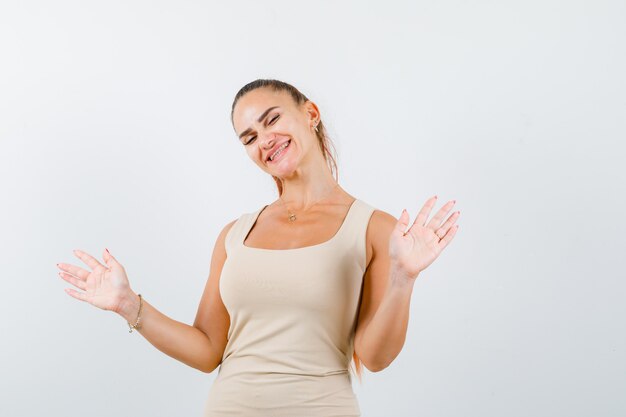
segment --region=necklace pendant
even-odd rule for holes
[[[292,222],[296,220],[296,216],[295,213],[289,213],[289,221]]]

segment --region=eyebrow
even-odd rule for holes
[[[263,120],[270,111],[279,107],[280,106],[274,106],[265,110],[256,121],[260,123]],[[253,129],[251,128],[249,128],[245,130],[240,134],[239,135],[239,139],[243,139],[241,138],[246,135],[252,131]]]

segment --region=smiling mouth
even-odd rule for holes
[[[284,143],[287,144],[275,155],[273,159],[269,159],[271,158],[271,154],[268,158],[266,162],[271,163],[272,163],[281,157],[284,152],[290,147],[291,139]],[[282,146],[285,144],[281,145]]]

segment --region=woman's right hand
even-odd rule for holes
[[[80,250],[74,250],[75,255],[90,267],[91,271],[69,264],[60,263],[56,265],[62,270],[58,274],[65,280],[85,292],[80,292],[69,288],[65,291],[72,297],[89,303],[101,309],[115,312],[120,314],[132,293],[124,267],[106,250],[102,253],[106,266],[90,255]]]

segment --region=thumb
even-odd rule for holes
[[[404,208],[396,224],[395,228],[395,232],[398,233],[404,234],[407,228],[409,219],[409,215],[407,210],[405,209]]]
[[[111,255],[107,248],[106,247],[103,253],[103,258],[108,267],[108,268],[112,269],[113,267],[117,267],[120,265],[118,261]]]

